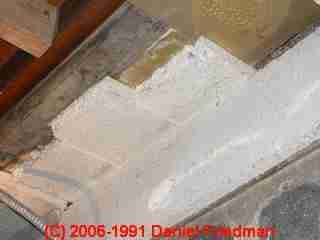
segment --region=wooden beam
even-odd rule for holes
[[[9,1],[2,1],[0,9],[0,38],[1,38],[20,48],[33,55],[39,57],[45,53],[51,45],[57,33],[59,5],[54,5],[50,4],[45,0],[11,0]],[[59,4],[60,1],[55,0],[54,3]]]
[[[0,70],[0,82],[6,82],[5,86],[2,86],[0,90],[3,94],[0,94],[0,114],[4,114],[8,110],[15,104],[38,83],[44,78],[56,67],[66,59],[79,44],[80,44],[124,2],[124,0],[100,1],[102,0],[83,0],[81,6],[77,11],[72,13],[67,25],[64,27],[63,31],[59,33],[49,50],[44,55],[39,58],[33,58],[27,55],[16,56],[13,60],[13,64],[9,63],[12,69],[8,71],[5,69]]]
[[[0,67],[1,67],[7,63],[18,51],[19,49],[16,47],[8,43],[3,40],[0,39]]]
[[[139,9],[126,2],[84,42],[73,52],[72,56],[55,70],[26,97],[18,104],[4,117],[0,123],[0,166],[6,167],[6,161],[13,165],[15,164],[9,160],[15,155],[33,150],[38,146],[42,146],[48,144],[52,139],[53,135],[49,126],[51,121],[62,111],[81,95],[90,87],[108,75],[118,79],[126,69],[131,68],[138,69],[132,65],[139,60],[139,69],[141,64],[139,59],[144,58],[146,51],[165,34],[168,30],[167,24],[146,15]],[[145,70],[143,76],[139,75],[138,79],[145,79]],[[8,76],[12,76],[13,71],[8,71]],[[0,76],[4,76],[4,70],[0,72]],[[126,82],[126,84],[135,85],[134,83]],[[17,63],[9,65],[16,67]],[[160,45],[168,45],[162,42]],[[151,52],[155,56],[154,51]],[[6,66],[7,71],[9,66]]]

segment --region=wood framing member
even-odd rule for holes
[[[0,67],[4,65],[17,53],[19,49],[16,47],[10,44],[5,41],[0,39]]]
[[[1,38],[16,46],[37,57],[39,57],[45,53],[51,45],[56,35],[59,15],[59,8],[61,5],[61,1],[33,0],[12,0],[8,1],[2,1],[0,9],[0,38]]]
[[[0,96],[0,114],[4,113],[8,110],[15,104],[38,83],[50,73],[54,68],[60,64],[102,23],[123,3],[123,0],[102,1],[100,0],[91,0],[89,1],[82,1],[81,7],[77,8],[77,11],[74,11],[68,22],[61,32],[58,34],[49,50],[39,58],[33,58],[25,54],[21,54],[15,57],[8,63],[9,69],[4,68],[0,70],[0,83],[5,82],[0,90],[2,93]]]
[[[61,64],[53,71],[20,102],[5,115],[0,123],[0,167],[5,167],[8,162],[14,163],[14,157],[30,151],[40,146],[48,144],[54,138],[49,124],[53,119],[91,86],[107,76],[115,78],[131,86],[135,86],[137,82],[145,78],[154,68],[148,65],[146,71],[143,60],[147,50],[165,36],[168,31],[168,26],[158,19],[149,16],[139,9],[126,2],[92,34]],[[20,73],[18,69],[6,75],[13,75],[20,82],[11,81],[9,93],[13,96],[8,95],[8,88],[4,88],[3,92],[5,96],[0,95],[0,109],[8,109],[12,104],[10,98],[17,100],[14,90],[26,81],[30,83],[39,81],[40,69],[47,71],[45,65],[40,68],[40,62],[31,68],[35,63],[26,65],[30,70],[20,69],[24,74]],[[129,72],[134,72],[135,78],[131,81]],[[39,68],[36,74],[29,74],[35,70],[35,66]],[[160,54],[161,63],[167,58]],[[169,52],[165,46],[166,52],[172,53],[171,47]],[[98,0],[96,2],[105,3],[107,2]],[[3,71],[0,71],[0,76],[4,75]],[[168,43],[172,41],[166,37]],[[129,78],[122,78],[124,74]],[[158,50],[154,53],[158,56]],[[46,57],[45,62],[49,63]],[[151,49],[159,49],[155,47]]]

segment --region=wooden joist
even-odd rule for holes
[[[16,47],[10,44],[5,41],[0,39],[0,68],[4,65],[17,53],[19,49]]]
[[[19,54],[13,58],[8,63],[9,68],[0,69],[0,90],[2,94],[0,94],[0,116],[8,110],[15,104],[38,83],[44,78],[56,67],[64,61],[72,52],[80,44],[102,23],[125,1],[123,0],[114,0],[110,1],[92,0],[88,1],[86,0],[80,1],[81,3],[77,10],[71,11],[70,18],[61,32],[59,32],[48,51],[39,58],[34,58],[25,54]]]
[[[37,57],[39,57],[45,53],[51,45],[56,35],[58,23],[59,9],[63,1],[61,0],[11,0],[9,1],[2,1],[0,8],[0,38],[1,38],[14,45]]]

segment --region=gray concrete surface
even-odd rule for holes
[[[289,191],[283,193],[274,199],[265,207],[261,211],[259,219],[259,224],[262,226],[275,226],[279,231],[279,238],[283,240],[296,240],[301,239],[308,240],[319,239],[319,224],[320,202],[320,185],[312,184],[307,183]]]
[[[287,165],[273,171],[270,175],[264,176],[256,183],[248,186],[234,195],[229,200],[225,201],[219,205],[212,205],[202,212],[187,219],[182,224],[190,225],[203,224],[210,224],[217,225],[222,222],[226,225],[231,227],[235,227],[239,225],[246,226],[275,226],[277,233],[274,239],[283,240],[318,240],[320,237],[320,220],[319,216],[320,212],[320,142],[317,142],[291,157],[287,161]]]
[[[1,240],[24,240],[28,239],[33,240],[40,240],[44,239],[44,236],[39,232],[29,223],[11,210],[4,205],[0,203],[0,234]]]

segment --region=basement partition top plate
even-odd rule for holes
[[[308,26],[320,18],[320,7],[312,0],[156,0],[152,1],[148,0],[130,0],[135,4],[153,15],[159,15],[169,22],[176,28],[189,36],[196,37],[203,35],[216,42],[237,57],[250,64],[255,64],[262,60],[273,50],[278,47],[296,34],[302,31]]]

